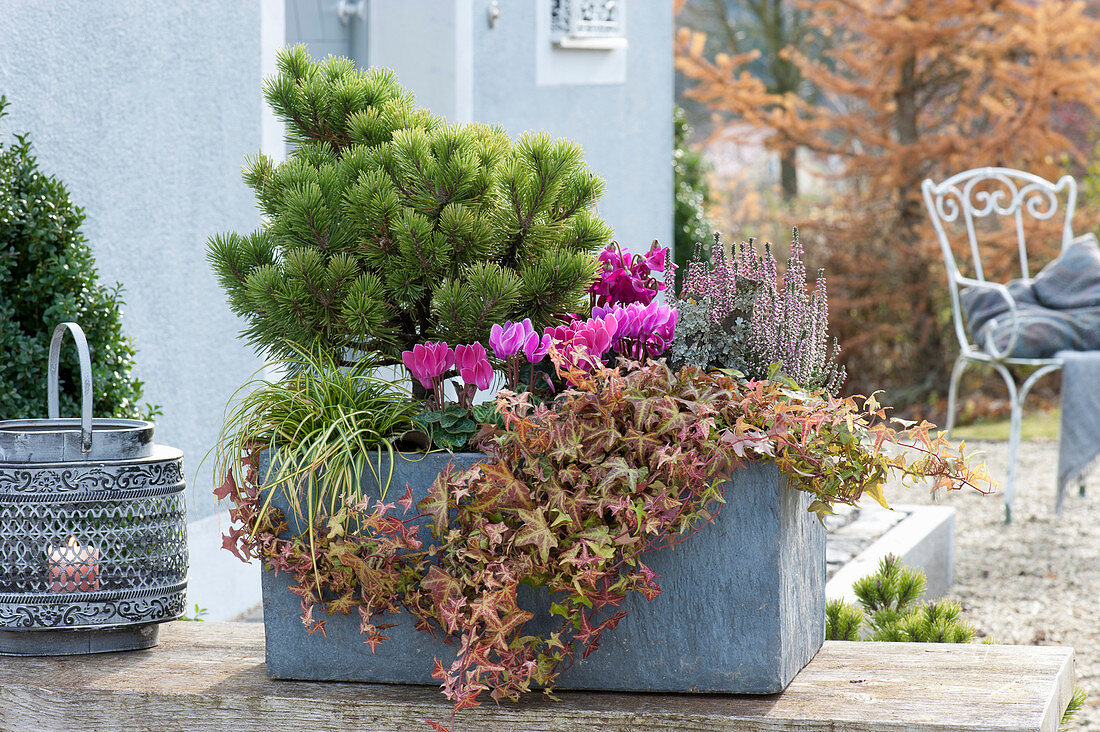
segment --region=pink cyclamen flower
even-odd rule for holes
[[[574,338],[583,342],[591,354],[602,356],[613,346],[619,326],[617,319],[613,314],[608,314],[601,318],[592,318],[580,325]]]
[[[403,351],[402,356],[402,361],[411,374],[427,389],[432,389],[439,378],[455,365],[455,352],[444,342],[427,342],[423,344],[416,344],[411,351]]]
[[[576,320],[568,324],[545,329],[545,333],[564,356],[568,364],[573,367],[587,370],[595,367],[597,363],[611,348],[615,341],[618,325],[615,315],[608,313],[601,317],[597,317],[584,321]]]
[[[529,363],[538,363],[545,357],[549,350],[551,342],[551,336],[544,334],[540,340],[537,332],[532,332],[528,337],[524,344],[523,351]]]
[[[654,241],[650,249],[644,256],[644,260],[649,269],[658,272],[664,272],[666,264],[666,256],[668,252],[668,248],[664,247],[660,247],[656,240]]]
[[[655,356],[664,352],[671,342],[678,316],[677,309],[655,302],[644,305],[637,303],[610,308],[596,306],[593,310],[593,317],[615,317],[618,323],[615,348],[619,352],[639,358],[645,355]]]
[[[506,359],[523,350],[528,339],[533,335],[537,337],[529,318],[517,324],[507,320],[504,324],[494,324],[491,329],[489,343],[496,357],[500,359]]]
[[[487,358],[487,353],[483,345],[475,342],[469,345],[459,345],[455,347],[455,362],[462,380],[468,385],[473,385],[482,390],[487,389],[492,381],[493,369]]]

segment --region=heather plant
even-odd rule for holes
[[[420,628],[454,640],[455,657],[434,659],[434,674],[455,711],[478,705],[485,691],[495,700],[516,698],[536,685],[549,687],[577,653],[589,654],[620,620],[622,599],[634,592],[651,599],[661,592],[658,577],[644,564],[645,553],[689,538],[721,510],[724,482],[735,468],[754,459],[773,459],[795,488],[812,494],[811,510],[823,517],[835,502],[856,503],[865,493],[882,502],[881,483],[890,472],[932,478],[936,488],[989,485],[983,467],[972,471],[952,445],[930,435],[927,422],[895,432],[875,401],[800,392],[775,381],[749,382],[690,366],[675,372],[662,360],[576,370],[552,348],[562,379],[572,385],[551,402],[534,404],[528,395],[501,391],[495,404],[503,425],[481,441],[488,458],[468,469],[446,469],[418,504],[409,488],[396,502],[356,496],[335,507],[332,516],[318,516],[312,538],[287,536],[285,516],[266,509],[254,454],[244,454],[242,480],[227,481],[221,492],[233,501],[230,546],[242,556],[262,558],[274,571],[288,571],[297,579],[290,589],[302,597],[303,621],[312,632],[325,627],[317,612],[358,614],[364,642],[373,648],[385,641],[386,616],[398,612],[412,613]],[[532,634],[518,594],[521,583],[552,592],[551,616],[558,625],[545,635]],[[428,527],[435,541],[424,545],[417,532]]]
[[[828,305],[825,278],[820,270],[813,291],[808,293],[802,247],[795,228],[786,270],[780,280],[770,243],[765,243],[762,255],[751,240],[729,251],[716,233],[708,261],[702,258],[700,249],[687,265],[684,284],[674,304],[681,316],[671,350],[672,363],[732,369],[753,380],[773,377],[776,368],[802,387],[836,392],[844,381],[844,369],[835,362],[840,347],[828,338]]]
[[[279,74],[264,81],[265,98],[287,126],[294,149],[281,165],[261,154],[248,161],[244,178],[254,190],[265,222],[252,234],[225,233],[210,239],[208,254],[233,310],[247,321],[246,338],[261,351],[277,356],[292,355],[295,345],[343,356],[375,351],[396,365],[402,352],[424,342],[479,343],[486,347],[492,324],[529,318],[538,330],[553,323],[556,316],[582,307],[598,266],[592,255],[610,240],[610,228],[593,212],[604,183],[584,166],[582,150],[572,142],[532,133],[513,141],[499,125],[451,124],[416,105],[391,72],[376,68],[360,71],[345,57],[314,62],[302,45],[279,52]]]

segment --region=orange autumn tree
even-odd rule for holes
[[[687,27],[678,30],[676,48],[676,67],[692,84],[686,92],[727,117],[767,133],[767,145],[776,152],[804,148],[840,165],[831,205],[818,208],[804,231],[824,239],[823,251],[833,293],[832,312],[850,377],[849,388],[866,392],[872,385],[888,387],[895,402],[916,402],[944,387],[954,343],[947,330],[945,279],[939,249],[929,230],[920,196],[920,183],[926,176],[938,180],[965,169],[988,165],[1020,167],[1052,179],[1085,160],[1073,135],[1100,115],[1100,22],[1086,13],[1085,3],[1060,0],[766,0],[775,5],[793,5],[807,13],[806,20],[828,44],[814,60],[792,47],[782,51],[821,92],[816,105],[792,93],[772,94],[748,71],[752,54],[719,54],[710,59],[704,52],[705,36]],[[1035,261],[1042,263],[1057,251],[1057,237],[1032,242]],[[1009,276],[1007,245],[1001,267],[992,267]],[[1081,214],[1075,228],[1084,228]]]

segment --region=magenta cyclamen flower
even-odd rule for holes
[[[678,316],[677,309],[655,302],[644,305],[637,303],[611,308],[593,307],[593,317],[614,317],[618,323],[615,347],[616,351],[638,358],[658,355],[664,352],[671,342]]]
[[[536,332],[532,332],[528,337],[524,345],[524,353],[529,363],[538,363],[545,357],[549,350],[551,342],[551,336],[543,334],[541,340]]]
[[[609,313],[601,317],[595,317],[585,321],[576,320],[565,325],[546,329],[545,334],[549,336],[556,346],[562,353],[568,364],[575,368],[590,369],[610,350],[615,341],[618,325],[615,316]]]
[[[665,272],[666,262],[666,256],[669,250],[664,247],[660,247],[655,240],[650,249],[644,256],[644,260],[649,269],[661,273]]]
[[[492,380],[493,370],[488,360],[485,348],[479,342],[468,345],[459,345],[455,347],[455,362],[462,380],[468,385],[472,385],[483,390],[488,388]]]
[[[494,324],[491,329],[489,343],[496,357],[500,359],[506,359],[523,350],[529,338],[533,336],[538,340],[529,318],[517,324],[507,320],[504,324]]]
[[[662,247],[655,241],[648,252],[643,256],[625,252],[614,242],[601,252],[598,258],[601,264],[600,279],[591,286],[590,291],[595,297],[597,305],[606,306],[638,302],[645,304],[652,302],[657,293],[667,288],[666,284],[654,278],[652,272],[665,272],[667,249]]]
[[[455,366],[455,352],[444,342],[429,342],[415,345],[411,351],[403,351],[402,360],[405,366],[424,388],[433,389],[436,381],[451,368]]]

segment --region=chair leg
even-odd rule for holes
[[[1008,389],[1011,408],[1010,434],[1007,471],[1007,477],[1005,485],[1005,524],[1011,523],[1012,515],[1012,507],[1015,491],[1015,481],[1017,462],[1017,453],[1020,439],[1022,416],[1022,409],[1018,391],[1013,376],[1006,367],[1000,364],[994,364],[994,368],[1002,377]]]
[[[967,359],[960,355],[956,359],[952,369],[949,386],[947,418],[945,428],[945,435],[949,436],[954,427],[957,414],[957,395],[959,382],[964,371],[969,364]]]

